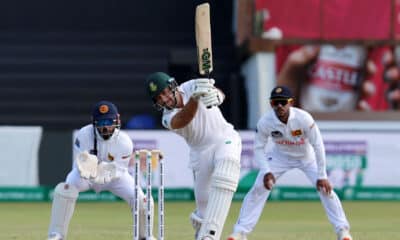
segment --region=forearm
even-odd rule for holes
[[[296,98],[298,98],[301,84],[307,81],[308,77],[309,66],[313,64],[317,57],[319,52],[319,48],[310,46],[303,46],[290,54],[283,65],[281,70],[278,75],[277,80],[278,85],[283,85],[289,87],[295,94]]]
[[[184,107],[172,118],[171,123],[171,127],[174,129],[179,129],[184,127],[190,123],[194,117],[197,111],[198,105],[198,101],[191,97],[190,99]]]
[[[260,134],[262,133],[258,132],[256,135],[254,145],[254,157],[259,167],[260,171],[266,173],[270,172],[270,168],[265,155],[265,147],[267,143],[266,140],[267,138]]]
[[[255,147],[254,152],[254,157],[258,165],[261,172],[267,173],[271,171],[269,165],[265,156],[264,150],[263,147]]]
[[[325,179],[327,178],[326,167],[326,157],[325,150],[322,138],[319,130],[317,126],[313,125],[314,126],[310,131],[310,142],[314,149],[317,164],[318,172],[318,178],[321,179]]]
[[[315,154],[316,154],[316,158],[318,173],[318,179],[325,179],[327,178],[326,167],[326,162],[325,151],[323,146],[314,146]]]

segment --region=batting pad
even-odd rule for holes
[[[68,238],[67,237],[68,227],[74,211],[76,200],[78,198],[79,192],[74,186],[64,183],[60,183],[55,187],[53,202],[52,206],[51,219],[49,229],[49,235],[54,232],[56,232],[63,235],[64,239]]]
[[[227,158],[226,159],[222,159],[218,161],[215,167],[214,172],[212,178],[211,187],[226,189],[235,192],[237,187],[240,175],[240,159]]]
[[[229,211],[233,195],[236,190],[239,178],[240,168],[239,160],[235,159],[225,159],[219,161],[216,166],[212,179],[211,188],[204,218],[197,240],[202,240],[206,239],[215,240],[219,240],[221,236],[222,230]]]

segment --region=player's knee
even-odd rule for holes
[[[227,158],[217,162],[212,178],[212,185],[213,187],[226,189],[235,192],[238,184],[240,173],[240,160],[232,158]]]
[[[146,197],[143,194],[142,197],[139,197],[139,208],[141,212],[145,213],[147,210],[147,201],[148,201]],[[150,206],[152,212],[154,208],[154,199],[152,198],[150,198]]]
[[[63,182],[60,182],[56,187],[54,191],[54,195],[66,199],[76,200],[78,197],[79,193],[78,189],[74,186]]]
[[[63,182],[57,185],[54,191],[51,218],[49,229],[49,236],[55,235],[55,237],[62,236],[66,239],[69,223],[74,211],[76,200],[78,198],[79,192],[75,186],[67,184]]]

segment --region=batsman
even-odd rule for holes
[[[58,184],[55,189],[48,235],[48,240],[63,240],[67,239],[68,227],[74,211],[76,201],[80,192],[86,191],[92,189],[97,192],[107,190],[120,197],[128,203],[133,210],[135,196],[134,185],[134,179],[128,172],[128,166],[133,150],[133,143],[129,136],[120,130],[121,123],[119,114],[116,106],[112,103],[108,101],[100,101],[94,106],[92,114],[92,123],[85,126],[80,129],[75,139],[74,146],[76,154],[72,170],[67,176],[66,181]],[[144,240],[146,236],[145,222],[146,218],[146,200],[143,191],[139,188],[139,212],[140,218],[139,237]],[[152,199],[150,199],[152,207],[154,204]]]
[[[196,207],[190,218],[195,231],[195,239],[200,240],[219,240],[231,204],[232,198],[238,184],[240,169],[241,139],[238,133],[231,124],[226,121],[218,106],[224,101],[224,94],[214,86],[214,79],[202,78],[189,80],[178,86],[174,78],[162,72],[157,72],[149,75],[146,81],[146,86],[148,93],[157,109],[162,110],[162,125],[166,128],[171,130],[185,139],[190,148],[190,159],[189,166],[193,172]]]

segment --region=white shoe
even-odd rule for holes
[[[349,230],[344,228],[345,229],[341,229],[337,234],[338,238],[336,239],[341,240],[352,240],[352,236],[350,234]]]
[[[49,240],[63,240],[63,236],[59,233],[57,232],[53,232],[49,234],[48,239]]]
[[[247,240],[246,234],[242,232],[236,232],[238,233],[233,233],[226,239],[229,240]]]

